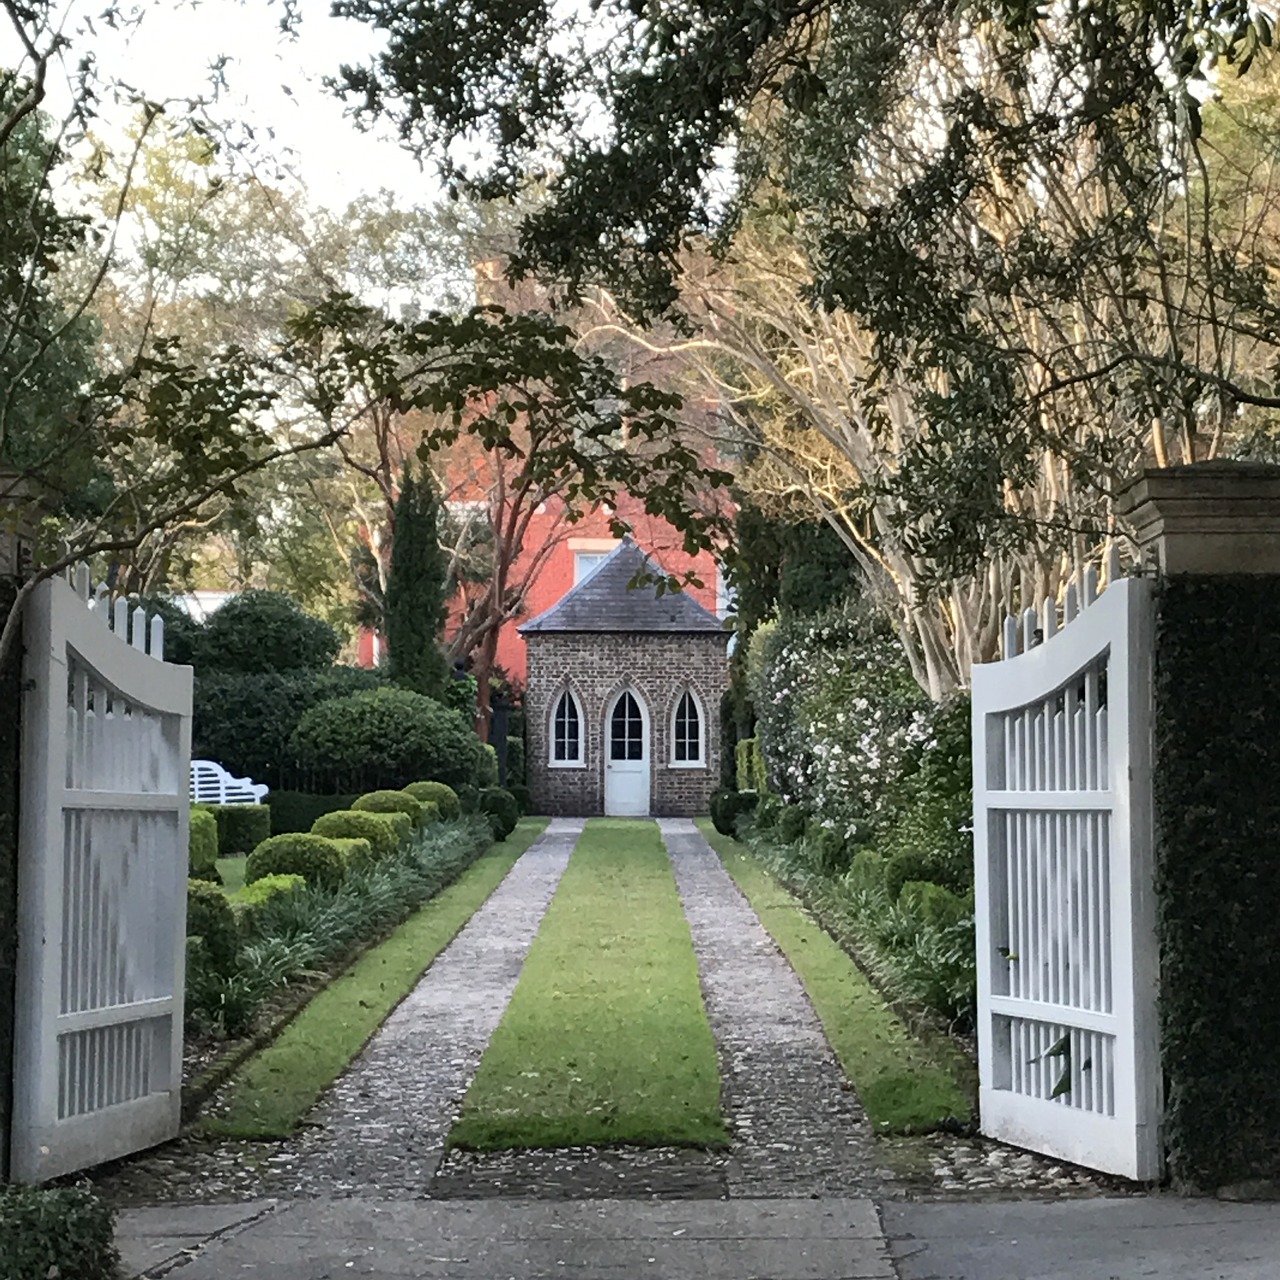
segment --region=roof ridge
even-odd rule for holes
[[[685,632],[724,631],[720,618],[683,590],[659,592],[652,582],[633,588],[629,585],[639,572],[665,574],[665,569],[628,534],[621,539],[616,547],[550,607],[517,628],[521,634],[555,631],[603,632],[616,631]]]

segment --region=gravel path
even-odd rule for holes
[[[727,1172],[729,1195],[766,1197],[872,1193],[893,1177],[878,1167],[871,1128],[826,1038],[801,983],[691,819],[659,819],[659,826],[667,846],[697,954],[707,1013],[719,1047],[725,1114],[735,1139]]]
[[[295,1159],[275,1162],[282,1194],[425,1195],[470,1081],[515,988],[526,956],[585,824],[580,820],[553,820],[544,835],[522,856],[496,890],[393,1013],[312,1114],[312,1127],[289,1153]]]

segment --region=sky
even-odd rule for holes
[[[221,55],[226,55],[225,86],[211,110],[215,117],[247,123],[261,151],[290,163],[318,203],[337,209],[359,194],[389,188],[398,192],[403,205],[433,203],[440,193],[439,184],[396,144],[389,128],[374,134],[360,133],[337,97],[323,87],[322,77],[335,74],[342,63],[364,62],[376,48],[376,34],[363,24],[329,17],[327,0],[297,0],[301,20],[295,37],[280,33],[281,4],[257,0],[145,0],[141,21],[128,30],[113,31],[100,20],[104,0],[70,0],[64,10],[64,30],[73,37],[71,62],[91,48],[104,77],[121,79],[156,100],[211,94],[210,65]],[[65,76],[53,78],[47,107],[56,114],[68,101]],[[0,34],[0,59],[12,66],[16,47],[9,31]],[[103,115],[120,127],[129,113],[104,102]]]

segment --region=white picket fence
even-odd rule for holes
[[[11,1169],[14,1180],[38,1182],[112,1159],[175,1136],[179,1125],[192,670],[163,663],[163,623],[91,590],[82,571],[76,585],[57,579],[41,584],[29,602],[23,628],[26,651],[19,847],[18,950]]]
[[[1112,554],[1105,593],[1097,594],[1097,572],[1091,568],[1066,591],[1061,629],[1055,601],[1006,623],[1003,660],[973,668],[974,803],[981,1127],[988,1136],[1085,1166],[1144,1181],[1160,1176],[1162,1099],[1156,1002],[1158,967],[1154,912],[1150,737],[1152,602],[1150,582],[1118,578]]]

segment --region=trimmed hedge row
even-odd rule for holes
[[[317,818],[329,812],[350,810],[352,804],[359,798],[358,793],[331,795],[319,795],[303,792],[284,790],[270,792],[271,835],[310,831]]]

